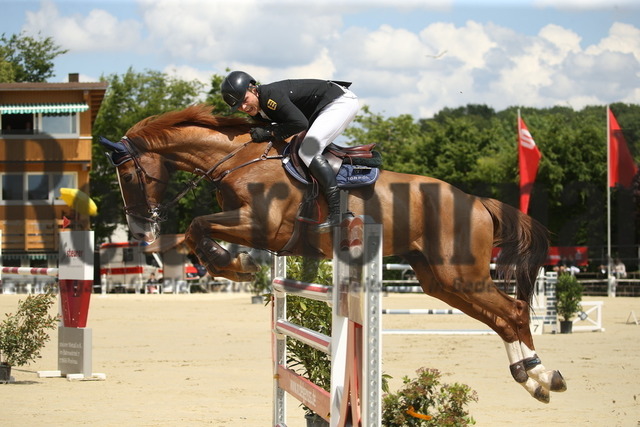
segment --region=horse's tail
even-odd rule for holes
[[[501,252],[497,262],[497,274],[504,279],[508,285],[515,276],[516,283],[516,294],[517,298],[531,304],[535,287],[535,283],[539,268],[545,264],[549,248],[548,230],[542,224],[511,206],[494,199],[483,198],[481,201],[492,217],[494,228],[494,246],[501,246]]]

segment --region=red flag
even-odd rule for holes
[[[614,187],[619,184],[630,189],[634,177],[638,170],[637,166],[632,157],[627,145],[621,129],[615,117],[609,108],[609,159],[610,163],[609,168],[609,187]]]
[[[541,154],[536,145],[534,140],[522,119],[518,116],[519,124],[518,122],[519,159],[520,181],[520,209],[525,215],[528,211],[530,196],[536,178],[539,162],[541,158]]]

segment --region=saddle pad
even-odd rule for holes
[[[368,167],[343,163],[340,168],[336,177],[339,188],[354,188],[372,184],[379,178],[379,169]],[[307,177],[302,175],[302,173],[296,169],[288,156],[283,158],[282,162],[285,169],[289,174],[299,181],[308,185],[310,182]]]

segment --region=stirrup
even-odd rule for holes
[[[333,229],[333,227],[339,226],[342,222],[343,219],[354,215],[350,212],[345,212],[344,214],[340,214],[340,213],[328,216],[325,222],[320,223],[314,226],[313,229],[316,233],[323,234],[328,232]]]

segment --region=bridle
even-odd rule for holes
[[[191,190],[195,189],[204,178],[208,179],[217,187],[221,180],[232,172],[259,161],[283,158],[283,155],[267,155],[274,144],[270,141],[267,145],[263,153],[258,157],[221,172],[216,176],[214,176],[216,169],[233,157],[239,152],[248,146],[253,141],[248,141],[238,147],[226,155],[206,171],[196,168],[192,173],[198,176],[188,181],[185,186],[174,198],[167,202],[161,203],[151,202],[145,184],[147,180],[154,181],[168,186],[170,182],[164,181],[149,174],[144,168],[140,162],[140,154],[134,147],[128,137],[124,136],[120,141],[126,150],[126,154],[117,164],[112,160],[113,166],[119,166],[130,160],[134,162],[135,171],[138,179],[138,184],[145,200],[145,207],[150,215],[146,216],[135,213],[141,205],[125,205],[124,210],[126,215],[148,222],[157,227],[159,223],[166,220],[169,209],[176,204]]]

